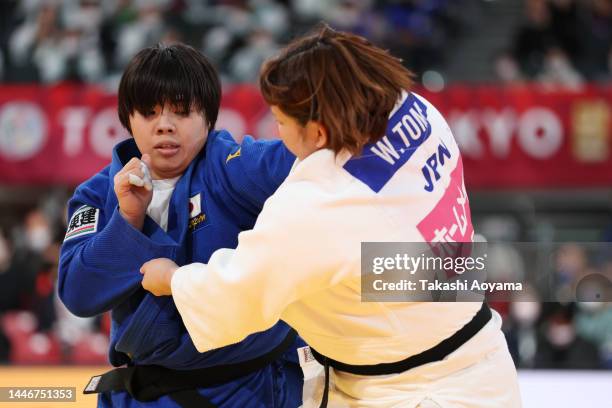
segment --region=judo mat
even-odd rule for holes
[[[0,387],[22,388],[27,387],[75,387],[76,401],[45,402],[21,401],[20,402],[16,399],[10,402],[0,402],[0,408],[8,407],[21,408],[67,408],[96,407],[97,395],[84,395],[82,392],[85,386],[93,375],[101,374],[109,370],[111,366],[98,366],[94,367],[84,366],[0,366]]]
[[[588,371],[519,370],[519,379],[524,408],[539,408],[543,406],[553,406],[557,408],[584,406],[606,406],[609,402],[609,386],[612,382],[612,370]],[[8,407],[23,408],[69,408],[96,407],[97,395],[85,395],[81,392],[91,377],[109,370],[110,366],[0,366],[0,387],[76,387],[76,402],[0,402],[0,408]]]

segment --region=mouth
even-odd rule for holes
[[[154,150],[158,152],[160,154],[165,157],[169,157],[175,155],[178,151],[180,147],[180,145],[176,143],[172,142],[160,142],[154,146]]]

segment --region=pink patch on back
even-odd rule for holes
[[[437,255],[442,256],[458,256],[462,246],[454,243],[468,242],[472,241],[474,233],[471,218],[468,199],[463,180],[463,170],[461,158],[451,174],[451,180],[442,197],[431,211],[417,226],[418,229]]]

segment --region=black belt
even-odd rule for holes
[[[206,398],[197,392],[196,389],[210,387],[225,383],[244,376],[261,369],[280,357],[295,341],[297,334],[292,328],[281,343],[268,353],[248,361],[190,370],[175,370],[160,366],[153,365],[147,366],[135,366],[113,369],[104,374],[92,377],[90,381],[84,390],[84,394],[100,393],[111,391],[127,391],[134,399],[144,402],[156,400],[162,396],[167,395],[183,407],[195,407],[214,408],[213,404]]]
[[[316,360],[324,366],[325,378],[325,384],[322,401],[320,407],[323,408],[327,407],[329,392],[329,368],[330,366],[337,370],[358,375],[384,375],[397,374],[425,364],[442,360],[469,340],[480,330],[481,330],[493,316],[489,307],[485,301],[479,310],[470,321],[459,330],[451,336],[442,341],[435,346],[429,349],[400,361],[391,363],[383,363],[372,365],[353,365],[340,362],[327,357],[319,353],[315,350],[311,348],[312,353]]]

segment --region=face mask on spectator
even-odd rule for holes
[[[577,302],[577,307],[578,305],[579,309],[589,313],[596,312],[602,309],[606,304],[605,302],[598,302],[594,301],[592,302]]]
[[[26,240],[28,248],[37,252],[41,252],[49,246],[51,242],[51,235],[50,231],[48,227],[40,226],[34,226],[36,227],[31,227],[26,230]]]
[[[517,302],[513,302],[511,305],[511,313],[513,317],[517,320],[517,322],[523,326],[529,326],[533,325],[539,316],[540,312],[540,303],[532,301],[530,302],[522,301]]]
[[[571,323],[551,322],[550,321],[547,331],[546,335],[549,342],[556,347],[561,349],[566,348],[574,341],[575,337],[575,331]]]

